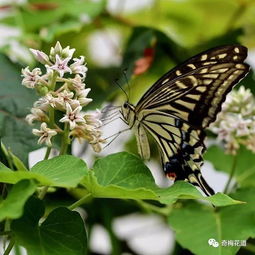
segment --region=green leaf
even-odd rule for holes
[[[233,166],[235,159],[235,170],[234,175],[239,185],[243,187],[254,186],[255,186],[255,160],[254,153],[248,150],[243,146],[242,145],[235,156],[231,155],[228,155],[224,153],[223,149],[217,146],[211,146],[207,151],[204,158],[212,163],[217,170],[223,171],[229,173],[230,173]],[[236,157],[236,159],[233,158]]]
[[[0,77],[1,75],[0,84],[0,136],[3,143],[4,143],[8,150],[10,150],[18,157],[24,162],[27,162],[29,152],[39,148],[37,144],[37,139],[32,133],[31,128],[26,122],[24,118],[29,112],[29,108],[31,108],[35,99],[36,101],[35,91],[28,89],[21,85],[21,80],[20,73],[21,67],[13,64],[6,58],[2,55],[0,55]]]
[[[20,171],[28,171],[28,170],[21,160],[11,152],[9,152],[13,161],[14,166]]]
[[[10,151],[8,151],[3,143],[1,141],[1,151],[2,151],[6,158],[6,159],[9,158],[9,160],[13,162],[14,166],[20,171],[28,171],[28,170],[21,160],[17,157]]]
[[[29,180],[22,180],[14,185],[8,195],[6,199],[1,201],[0,204],[0,221],[1,221],[7,218],[10,219],[16,219],[20,217],[23,213],[23,208],[27,200],[35,191],[37,186],[36,185],[33,181]]]
[[[81,180],[87,175],[87,167],[84,161],[80,159],[73,156],[67,155],[63,155],[47,160],[41,161],[34,166],[31,170],[27,172],[21,171],[12,171],[9,169],[0,165],[0,178],[2,182],[11,183],[15,183],[23,179],[34,179],[39,182],[39,185],[61,187],[65,187],[67,188],[72,187],[76,187]]]
[[[17,244],[26,248],[28,255],[57,255],[61,254],[76,255],[84,255],[87,247],[87,240],[85,228],[83,220],[77,212],[71,211],[63,207],[59,207],[51,212],[42,224],[38,223],[44,213],[44,209],[43,202],[32,197],[25,205],[25,211],[23,217],[12,222],[11,227],[14,233]]]
[[[188,249],[197,255],[234,255],[240,247],[222,246],[222,240],[246,240],[251,237],[255,237],[255,207],[254,196],[255,188],[245,188],[232,195],[236,199],[240,199],[248,203],[245,204],[225,207],[220,208],[216,210],[207,206],[193,202],[188,203],[184,205],[177,204],[175,209],[173,209],[169,217],[169,223],[176,233],[176,239],[182,246]],[[219,242],[219,247],[216,248],[208,245],[208,240],[212,238]]]
[[[134,199],[145,199],[156,200],[164,204],[174,203],[178,199],[201,199],[209,201],[217,206],[224,206],[232,204],[240,203],[240,201],[235,201],[226,195],[219,193],[211,197],[205,197],[191,184],[181,181],[176,182],[172,187],[166,188],[160,188],[156,185],[152,176],[149,170],[139,158],[131,154],[124,152],[110,155],[104,158],[97,160],[94,166],[94,171],[89,171],[89,175],[85,177],[82,183],[91,194],[95,197],[113,198]]]

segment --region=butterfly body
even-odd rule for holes
[[[227,94],[235,84],[239,82],[249,71],[249,66],[243,62],[247,56],[247,50],[244,46],[234,45],[232,46],[224,46],[212,49],[201,53],[173,69],[164,75],[146,92],[135,106],[128,102],[124,103],[121,109],[121,113],[126,123],[129,127],[134,129],[137,141],[139,154],[145,159],[150,159],[150,150],[147,135],[148,132],[155,140],[159,148],[161,156],[163,170],[168,178],[176,180],[186,180],[202,189],[205,194],[210,195],[215,194],[201,175],[200,168],[203,164],[202,155],[205,150],[205,146],[203,142],[205,136],[204,130],[212,122],[216,119],[217,113],[221,110],[221,106],[225,99]]]

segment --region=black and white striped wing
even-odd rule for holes
[[[218,112],[219,112],[228,92],[249,72],[249,66],[243,62],[247,56],[247,48],[235,45],[219,47],[202,53],[188,60],[184,63],[167,73],[150,88],[139,101],[136,107],[136,114],[143,128],[149,132],[155,139],[160,149],[164,171],[167,176],[176,180],[187,180],[191,183],[198,186],[208,195],[214,193],[201,175],[200,168],[203,162],[202,158],[202,154],[205,148],[203,143],[204,137],[204,130],[209,124],[215,120]]]
[[[194,185],[199,186],[205,194],[210,195],[214,194],[213,190],[209,186],[203,178],[200,171],[200,168],[203,163],[202,154],[205,149],[203,142],[204,136],[204,132],[199,129],[195,130],[187,123],[180,120],[180,119],[166,113],[152,111],[148,111],[141,122],[144,129],[152,135],[159,147],[164,173],[170,178],[177,180],[187,180]]]
[[[143,96],[138,103],[136,107],[137,112],[147,109],[165,112],[180,118],[196,128],[204,128],[214,121],[218,112],[219,112],[227,94],[232,88],[236,84],[249,72],[249,66],[243,62],[247,56],[247,50],[244,46],[234,46],[225,46],[216,48],[202,53],[188,60],[184,63],[175,68],[166,74],[153,85]]]

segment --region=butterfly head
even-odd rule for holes
[[[134,126],[133,125],[135,121],[135,109],[134,105],[130,104],[127,100],[122,106],[120,111],[123,117],[125,122],[130,126]]]

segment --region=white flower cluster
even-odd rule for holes
[[[217,116],[217,120],[210,126],[210,130],[218,135],[217,139],[224,142],[227,153],[234,154],[235,155],[241,144],[245,145],[251,151],[255,152],[255,99],[253,95],[249,89],[245,89],[242,85],[238,90],[234,90],[228,95],[224,104],[223,103],[222,112]]]
[[[82,108],[93,100],[87,96],[91,88],[85,88],[85,81],[87,69],[84,57],[76,58],[72,58],[75,50],[68,47],[63,48],[58,41],[53,49],[51,48],[49,56],[42,51],[30,49],[37,61],[44,65],[46,69],[45,75],[40,68],[35,68],[30,71],[29,66],[22,70],[23,77],[22,84],[28,88],[34,88],[42,96],[39,100],[35,102],[31,110],[31,114],[27,115],[26,119],[30,125],[35,121],[41,122],[41,130],[33,129],[33,134],[40,136],[38,144],[46,143],[48,146],[52,146],[51,139],[54,135],[61,134],[64,136],[68,131],[69,142],[74,137],[87,140],[92,146],[95,152],[101,152],[101,143],[105,142],[101,137],[101,132],[100,127],[102,124],[99,119],[100,115],[99,111],[95,114],[85,114],[81,112]],[[63,117],[57,120],[55,111],[62,112]],[[62,131],[57,122],[65,123],[66,128]]]

